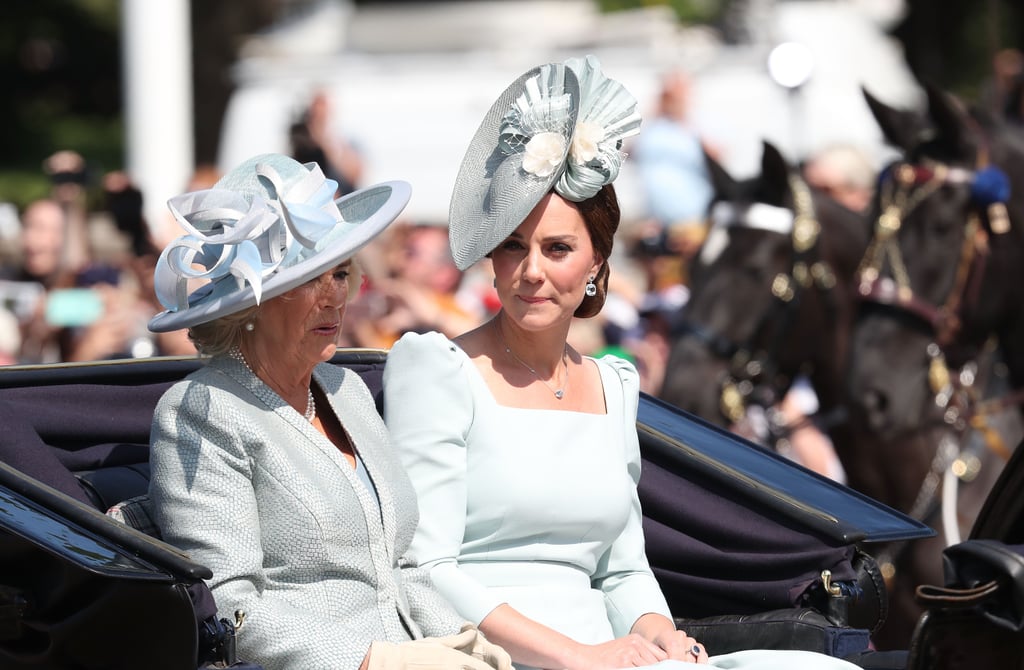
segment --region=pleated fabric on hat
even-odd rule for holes
[[[621,151],[623,138],[638,133],[641,121],[635,98],[618,82],[605,77],[595,56],[539,65],[517,78],[491,106],[467,149],[452,194],[449,221],[451,251],[458,267],[465,270],[491,251],[521,224],[541,199],[552,190],[571,201],[580,202],[594,196],[602,186],[615,180],[625,156]]]

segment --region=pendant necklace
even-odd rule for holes
[[[304,417],[308,422],[312,423],[316,416],[316,410],[315,399],[311,388],[307,388],[307,405],[304,413]],[[230,351],[228,355],[232,358],[242,363],[251,373],[255,375],[239,348],[235,348]]]
[[[503,330],[499,324],[498,330],[506,353],[510,355],[513,359],[524,367],[531,373],[552,392],[556,399],[561,400],[564,396],[565,385],[568,380],[568,370],[566,360],[566,353],[564,348],[561,361],[565,371],[565,376],[564,381],[560,388],[554,387],[541,377],[534,368],[529,365],[513,352],[507,344],[504,337]]]

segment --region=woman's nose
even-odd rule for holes
[[[348,292],[348,283],[347,279],[335,278],[329,278],[320,282],[319,290],[321,303],[326,307],[331,308],[340,308],[346,304]]]
[[[542,264],[543,260],[542,254],[538,252],[531,252],[525,258],[522,272],[524,280],[535,283],[543,280],[544,276],[543,268]]]

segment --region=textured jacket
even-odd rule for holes
[[[239,656],[270,669],[358,668],[372,640],[400,641],[457,632],[461,620],[431,586],[428,577],[406,553],[418,520],[414,489],[394,454],[368,389],[356,373],[323,363],[315,368],[314,379],[324,392],[375,484],[380,506],[336,447],[238,360],[221,356],[170,389],[157,406],[153,422],[150,493],[154,516],[164,538],[213,571],[210,585],[221,615],[233,619],[235,610],[245,610],[246,620],[238,635]]]

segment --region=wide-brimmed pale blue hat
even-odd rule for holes
[[[636,99],[618,82],[603,75],[597,58],[589,56],[538,66],[518,77],[499,97],[486,114],[466,152],[455,183],[449,211],[449,235],[452,254],[457,266],[464,271],[493,250],[523,222],[544,196],[553,190],[574,203],[587,200],[616,178],[625,156],[621,151],[623,139],[639,132],[641,122]]]
[[[155,291],[165,310],[150,320],[149,329],[155,332],[171,331],[215,320],[282,294],[327,271],[355,254],[398,217],[411,197],[410,185],[396,180],[364,188],[335,200],[337,183],[327,178],[315,163],[302,164],[281,154],[265,154],[249,159],[225,175],[210,189],[187,193],[171,199],[167,205],[187,233],[174,241],[161,253],[155,272]],[[207,281],[189,295],[190,282]]]

